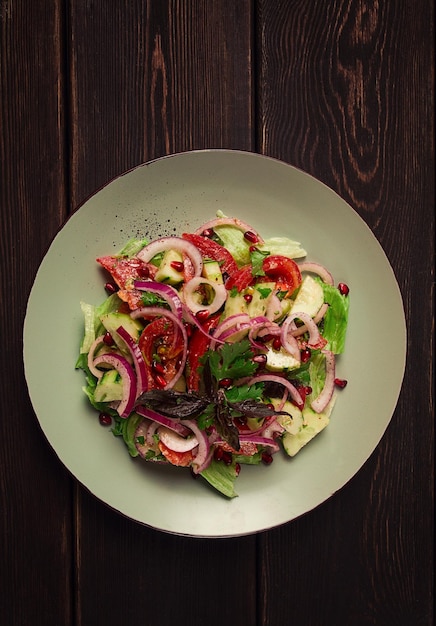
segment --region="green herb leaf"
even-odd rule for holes
[[[265,274],[263,267],[263,262],[265,258],[269,255],[269,252],[260,250],[256,247],[250,252],[250,256],[252,267],[252,272],[253,276],[264,276]]]

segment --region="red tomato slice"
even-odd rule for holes
[[[110,273],[114,281],[121,289],[132,288],[132,284],[134,280],[152,277],[156,274],[157,268],[151,264],[147,263],[136,257],[124,258],[126,257],[104,256],[96,259],[99,264]]]
[[[214,241],[206,237],[192,233],[183,233],[182,237],[196,246],[201,253],[203,257],[211,259],[218,262],[220,265],[222,273],[226,273],[230,276],[238,270],[238,267],[234,259],[228,250]]]
[[[159,441],[158,446],[161,452],[170,463],[177,466],[188,467],[192,462],[195,457],[191,450],[184,452],[177,452],[172,450],[166,446],[163,442]]]
[[[252,266],[253,265],[249,264],[244,266],[239,269],[234,273],[226,280],[225,285],[226,289],[229,290],[236,288],[238,292],[240,292],[249,286],[253,281]]]
[[[173,323],[164,317],[160,317],[154,319],[145,327],[140,336],[138,344],[147,365],[148,383],[150,389],[159,388],[154,374],[152,370],[153,361],[158,360],[164,368],[162,373],[157,373],[161,376],[168,382],[174,377],[177,369],[177,362],[183,349],[183,344],[181,334],[178,335],[178,340],[174,343],[175,335],[175,331]]]
[[[186,369],[186,383],[188,391],[198,391],[200,384],[200,374],[198,370],[200,363],[200,359],[205,353],[209,347],[210,343],[210,339],[198,328],[194,330],[194,331],[189,341]],[[219,321],[220,315],[218,314],[208,318],[202,325],[202,328],[207,332],[216,327]]]
[[[286,285],[287,289],[291,293],[300,286],[302,279],[300,270],[296,262],[289,258],[279,255],[272,255],[265,258],[263,262],[263,269],[267,277],[278,283],[281,283],[281,286]]]

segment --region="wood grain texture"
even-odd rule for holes
[[[432,502],[433,453],[432,358],[432,284],[434,234],[433,111],[432,68],[427,55],[432,33],[432,8],[428,2],[298,2],[292,3],[263,0],[258,4],[258,109],[259,113],[258,142],[260,151],[293,164],[316,176],[338,192],[369,224],[389,258],[402,291],[408,327],[408,361],[403,390],[392,421],[379,447],[351,484],[322,507],[288,527],[270,533],[261,537],[263,624],[289,623],[346,624],[431,624],[433,515]],[[282,583],[285,570],[297,604],[278,599],[272,591]],[[381,316],[390,317],[380,302]]]
[[[71,102],[72,120],[83,120],[73,126],[71,139],[72,189],[72,208],[76,208],[87,196],[116,175],[145,161],[180,151],[208,148],[224,148],[252,149],[254,144],[253,107],[251,76],[251,40],[253,27],[249,2],[223,2],[218,4],[202,1],[193,3],[184,1],[142,2],[116,3],[108,10],[105,2],[71,2]]]
[[[434,5],[428,0],[220,0],[133,0],[108,3],[101,0],[0,0],[0,328],[0,624],[7,626],[80,626],[138,624],[182,625],[297,626],[430,626],[433,622],[434,326]],[[216,541],[166,535],[132,522],[106,507],[70,478],[43,437],[26,393],[22,359],[22,330],[26,301],[36,270],[52,238],[69,214],[108,180],[141,162],[179,151],[208,147],[253,150],[285,160],[321,179],[351,204],[374,232],[389,257],[403,296],[408,328],[408,359],[403,389],[390,426],[368,462],[340,492],[304,517],[256,536]],[[389,327],[389,314],[380,302],[380,322]]]
[[[250,3],[229,1],[217,5],[207,2],[146,2],[120,3],[109,10],[104,2],[71,2],[71,108],[74,124],[71,137],[71,200],[73,209],[85,197],[112,177],[143,161],[183,150],[211,147],[249,149],[254,148],[253,106],[250,59],[253,27]],[[162,624],[197,622],[217,626],[238,616],[240,626],[252,626],[256,619],[256,566],[255,537],[236,542],[199,540],[162,535],[123,518],[106,508],[79,488],[76,503],[76,619],[78,624],[138,622],[138,615],[152,615]],[[212,590],[224,588],[226,601],[222,603]],[[115,582],[118,590],[107,605],[108,591]],[[243,580],[244,594],[232,592]]]
[[[24,380],[22,358],[22,335],[26,301],[38,264],[66,214],[66,207],[62,65],[62,15],[60,2],[28,4],[2,1],[0,5],[0,220],[0,312],[1,330],[0,381],[0,621],[6,625],[69,624],[71,615],[71,480],[45,441],[29,402]]]

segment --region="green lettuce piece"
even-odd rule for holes
[[[309,367],[310,385],[312,389],[312,393],[311,397],[316,398],[321,392],[324,386],[325,380],[325,356],[320,352],[313,355],[310,361]]]
[[[122,428],[122,433],[123,439],[128,449],[130,456],[135,457],[139,454],[135,444],[135,439],[134,435],[138,426],[143,419],[143,417],[136,413],[132,413],[127,419],[123,419]]]
[[[219,238],[221,243],[231,254],[238,266],[242,266],[250,263],[250,244],[244,237],[244,233],[233,226],[214,226],[214,231]]]
[[[149,242],[146,238],[139,239],[137,238],[131,238],[125,245],[117,255],[122,256],[132,257],[137,255],[139,251],[143,249]]]
[[[232,498],[238,495],[234,489],[234,483],[237,477],[236,468],[236,463],[234,462],[230,465],[226,465],[225,463],[216,461],[213,458],[210,464],[205,470],[199,473],[211,486],[228,498]]]
[[[100,317],[105,314],[117,311],[121,303],[121,301],[116,293],[109,296],[101,305],[97,306],[83,302],[80,303],[84,318],[84,333],[80,348],[80,354],[87,354],[92,344],[97,337],[105,332],[104,326],[101,324]]]
[[[257,247],[262,252],[268,251],[270,255],[281,255],[293,259],[305,257],[307,253],[302,247],[300,243],[286,237],[274,237],[265,240],[263,244],[258,244]]]
[[[330,305],[323,319],[323,329],[322,334],[328,343],[326,348],[330,350],[335,354],[340,354],[344,351],[347,327],[348,323],[349,301],[349,296],[342,295],[335,286],[328,285],[320,281],[324,291],[324,301]]]

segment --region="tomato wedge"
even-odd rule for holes
[[[203,257],[211,259],[218,262],[220,265],[222,273],[228,274],[230,276],[235,273],[238,269],[236,262],[228,250],[216,242],[206,237],[192,233],[183,233],[182,238],[195,245],[201,253]]]
[[[252,272],[252,266],[253,265],[249,264],[244,266],[239,269],[234,273],[226,280],[225,285],[226,289],[229,290],[236,288],[238,292],[242,291],[246,288],[253,282],[254,278]]]
[[[183,342],[180,332],[176,339],[174,324],[163,316],[154,319],[145,327],[140,336],[138,344],[147,365],[147,372],[149,389],[158,388],[162,386],[159,382],[161,376],[167,383],[173,378],[177,370],[177,362],[183,350]],[[161,369],[155,372],[153,369],[153,364],[156,360],[161,365]]]
[[[198,328],[196,328],[193,333],[189,341],[189,346],[186,367],[186,383],[188,391],[199,391],[200,381],[200,374],[198,370],[200,363],[200,359],[205,353],[209,347],[211,340]],[[208,318],[202,325],[203,330],[207,332],[214,328],[218,325],[220,316],[221,315],[217,314]]]
[[[267,278],[274,280],[276,282],[281,284],[281,288],[286,287],[289,293],[291,293],[301,285],[302,279],[300,270],[296,262],[289,258],[279,255],[273,255],[265,258],[263,262],[263,269]]]

